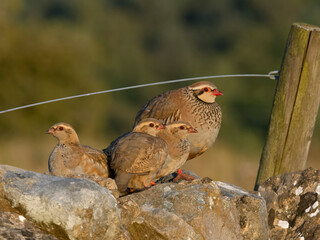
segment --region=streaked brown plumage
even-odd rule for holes
[[[80,175],[95,175],[107,178],[109,175],[109,173],[106,155],[101,151],[86,145],[81,145],[78,137],[75,131],[72,126],[66,123],[57,123],[50,127],[47,133],[52,135],[58,139],[58,143],[53,150],[50,155],[48,163],[49,172],[56,176],[69,177]]]
[[[161,120],[166,124],[176,121],[185,121],[191,124],[199,133],[189,135],[188,139],[190,143],[190,153],[187,159],[191,159],[201,154],[213,145],[217,137],[221,125],[222,115],[221,108],[215,101],[216,96],[223,95],[212,82],[202,81],[189,86],[163,93],[150,100],[137,114],[134,125],[138,124],[142,119],[149,118],[153,118]]]
[[[156,177],[160,178],[166,176],[178,170],[186,161],[188,157],[190,149],[190,144],[187,138],[190,134],[194,134],[198,131],[192,127],[189,123],[182,121],[177,121],[167,124],[165,129],[157,134],[157,136],[163,139],[167,143],[168,147],[168,156],[164,164],[159,172]]]
[[[166,160],[168,153],[167,145],[163,139],[154,136],[160,131],[165,128],[158,120],[152,119],[145,119],[138,124],[133,130],[132,132],[124,134],[111,143],[107,148],[103,150],[106,154],[110,162],[109,166],[112,171],[119,190],[120,192],[124,192],[128,189],[140,190],[149,187],[152,181],[154,181],[158,172]]]

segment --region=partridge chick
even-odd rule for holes
[[[110,167],[113,173],[119,192],[126,192],[127,188],[137,190],[139,190],[150,187],[151,183],[156,179],[157,174],[167,158],[168,153],[167,144],[163,139],[156,137],[156,134],[166,128],[158,120],[152,119],[145,119],[136,125],[132,132],[124,134],[110,144],[104,151],[110,161]]]
[[[66,123],[57,123],[50,127],[46,133],[53,135],[54,137],[58,139],[58,143],[53,150],[50,155],[48,164],[49,172],[56,176],[69,177],[80,175],[96,175],[101,177],[108,178],[109,174],[107,159],[106,155],[103,152],[89,146],[81,145],[78,137],[75,131],[72,126]]]
[[[190,152],[188,158],[188,160],[200,155],[213,145],[217,137],[221,125],[222,115],[220,106],[215,102],[216,96],[223,95],[212,82],[205,81],[200,81],[189,86],[163,93],[150,100],[137,114],[134,125],[137,125],[142,119],[149,118],[153,118],[161,120],[166,124],[176,121],[185,121],[191,124],[199,133],[189,135],[188,139],[190,143]]]
[[[167,124],[165,129],[157,134],[157,136],[163,139],[167,143],[168,147],[168,156],[164,164],[161,169],[157,175],[158,178],[164,177],[178,170],[186,161],[188,157],[190,149],[190,144],[187,138],[191,133],[194,134],[198,131],[192,127],[189,123],[182,121],[177,121]],[[193,179],[193,177],[187,175],[182,173],[182,171],[178,171],[178,176],[173,181],[183,178],[187,180]]]

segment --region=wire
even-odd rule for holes
[[[277,80],[279,72],[277,71],[272,71],[267,74],[241,74],[223,75],[205,76],[201,77],[187,78],[172,80],[165,81],[152,83],[143,84],[131,86],[119,88],[100,91],[90,93],[82,94],[71,96],[55,99],[45,101],[17,107],[5,110],[0,111],[0,115],[1,114],[18,110],[32,107],[45,104],[61,101],[77,98],[95,95],[112,92],[121,91],[138,88],[146,87],[150,86],[161,85],[179,82],[192,81],[197,80],[212,79],[221,78],[242,77],[264,77],[269,78],[273,80]]]

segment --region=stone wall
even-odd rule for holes
[[[144,191],[127,195],[119,198],[113,179],[105,179],[64,178],[27,171],[10,166],[0,165],[0,239],[178,239],[260,239],[320,239],[319,200],[320,189],[319,172],[313,169],[273,177],[260,186],[259,192],[250,193],[238,187],[223,182],[215,182],[208,178],[196,179],[190,182],[182,181],[174,184],[169,176],[164,182]]]

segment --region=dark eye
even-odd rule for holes
[[[206,87],[204,88],[203,89],[204,92],[209,92],[210,90],[210,89]]]
[[[65,129],[63,127],[59,127],[59,131],[61,131]]]
[[[182,131],[183,130],[185,129],[185,125],[184,127],[183,125],[179,127]]]
[[[150,123],[149,125],[150,127],[154,127],[154,123]]]

